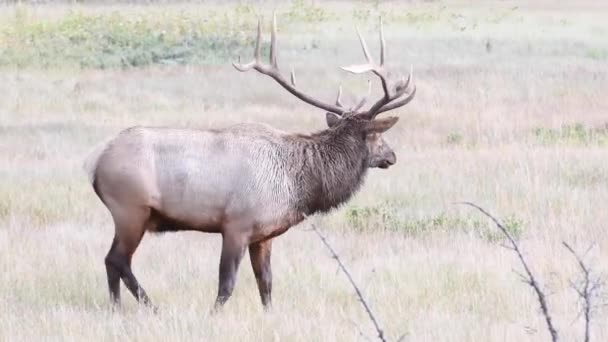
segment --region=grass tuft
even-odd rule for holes
[[[534,133],[539,142],[546,144],[562,144],[585,145],[608,145],[608,124],[598,127],[590,128],[581,123],[577,123],[572,125],[564,125],[558,129],[546,128],[539,128],[535,129]]]
[[[458,216],[444,212],[419,218],[410,216],[402,210],[404,203],[387,201],[375,206],[350,206],[345,211],[345,217],[350,227],[357,231],[364,231],[385,230],[395,232],[413,237],[419,237],[424,234],[442,232],[451,232],[472,234],[489,242],[501,241],[504,237],[498,233],[486,222],[473,217],[466,217]],[[507,230],[517,239],[523,234],[524,221],[512,214],[504,220]]]

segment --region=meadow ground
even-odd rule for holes
[[[337,2],[311,6],[305,1],[279,6],[280,65],[295,67],[299,87],[331,100],[342,81],[349,97],[364,90],[366,77],[347,76],[336,67],[363,60],[353,26],[358,23],[375,53],[377,16],[384,15],[390,66],[406,72],[413,63],[418,91],[414,102],[396,112],[402,120],[385,135],[397,153],[398,163],[389,170],[372,170],[362,191],[344,207],[325,217],[314,217],[275,240],[273,260],[274,310],[263,313],[247,256],[243,261],[233,297],[220,314],[209,315],[216,293],[220,238],[216,235],[189,233],[146,235],[134,259],[134,271],[160,310],[159,315],[140,308],[125,294],[121,312],[110,311],[103,260],[114,234],[110,216],[93,192],[81,167],[88,152],[98,143],[131,125],[152,125],[217,128],[244,121],[265,122],[291,132],[310,132],[324,128],[324,114],[299,102],[262,75],[237,73],[228,62],[239,54],[249,59],[256,13],[269,14],[274,5],[60,5],[0,6],[0,340],[292,340],[296,341],[361,340],[375,333],[348,283],[309,226],[314,221],[328,237],[363,290],[390,340],[405,334],[406,341],[536,341],[549,339],[532,292],[513,272],[521,267],[490,222],[471,209],[454,205],[453,201],[474,201],[504,219],[547,291],[549,305],[563,340],[578,340],[582,329],[577,298],[568,281],[576,276],[576,264],[560,243],[565,239],[581,251],[595,244],[587,257],[597,272],[608,272],[608,37],[607,5],[596,2],[569,4],[545,2],[413,2],[409,3]],[[597,314],[591,335],[595,341],[608,340],[606,310]]]

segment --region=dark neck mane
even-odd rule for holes
[[[363,182],[368,166],[368,150],[365,142],[353,128],[343,126],[333,129],[329,129],[307,136],[302,135],[294,136],[297,157],[298,165],[294,165],[296,193],[296,209],[302,213],[308,215],[318,212],[326,212],[346,202],[360,187]]]

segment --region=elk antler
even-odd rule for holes
[[[414,98],[416,91],[415,85],[412,85],[412,90],[407,94],[408,87],[413,78],[413,67],[410,68],[410,73],[407,79],[401,78],[394,86],[394,90],[391,94],[387,78],[387,72],[384,66],[384,62],[386,53],[385,42],[383,31],[382,17],[379,21],[380,49],[380,63],[379,65],[374,62],[370,54],[365,41],[358,27],[357,32],[367,63],[363,64],[340,67],[344,70],[355,74],[359,74],[368,72],[372,72],[380,78],[384,92],[384,96],[375,103],[366,111],[358,114],[364,117],[371,120],[381,113],[390,110],[400,107],[408,103]],[[407,96],[400,98],[406,94]]]
[[[349,111],[339,104],[334,105],[322,102],[296,89],[295,82],[295,73],[292,68],[290,82],[285,79],[281,74],[277,64],[276,47],[276,15],[273,14],[271,37],[270,56],[270,64],[265,64],[261,62],[260,44],[261,38],[261,20],[258,20],[257,35],[254,53],[254,60],[246,64],[233,63],[233,66],[239,71],[244,72],[253,69],[263,74],[271,77],[285,89],[293,95],[305,102],[311,105],[322,109],[331,112],[341,115]]]
[[[349,113],[361,116],[366,119],[371,120],[381,113],[403,106],[412,100],[416,91],[415,85],[405,97],[409,85],[412,80],[412,69],[407,79],[401,79],[394,84],[392,92],[389,88],[387,73],[384,67],[385,51],[385,44],[381,18],[380,22],[380,38],[381,46],[380,65],[375,64],[369,52],[363,37],[357,28],[357,31],[364,54],[367,60],[367,64],[355,65],[342,67],[343,70],[357,74],[368,72],[372,72],[380,78],[384,92],[384,96],[373,104],[368,110],[360,111],[367,101],[371,92],[371,81],[368,81],[368,94],[361,99],[353,108],[346,108],[341,102],[342,89],[340,86],[335,105],[326,103],[316,99],[302,92],[296,88],[295,72],[292,68],[289,82],[280,72],[277,61],[276,42],[276,16],[273,12],[270,53],[270,64],[264,64],[261,60],[261,20],[258,21],[256,43],[254,53],[254,58],[251,62],[244,64],[233,62],[233,66],[239,71],[244,72],[253,69],[272,78],[290,93],[308,104],[339,115]]]

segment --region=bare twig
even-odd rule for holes
[[[405,341],[406,336],[407,338],[407,334],[408,333],[402,335],[402,337],[401,335],[399,339],[397,339],[397,342],[401,342]]]
[[[585,257],[580,257],[568,243],[562,242],[564,246],[575,258],[581,271],[583,277],[578,285],[571,281],[571,286],[577,293],[581,300],[583,305],[582,310],[584,314],[585,323],[584,342],[590,342],[590,324],[593,313],[594,306],[593,301],[598,294],[603,284],[601,277],[593,279],[591,270],[585,263],[583,259]],[[586,254],[591,248],[590,246],[585,253]]]
[[[524,257],[519,248],[518,244],[502,223],[499,221],[491,214],[476,204],[469,202],[460,202],[456,204],[468,205],[478,210],[493,221],[497,227],[509,241],[513,250],[517,255],[525,271],[525,276],[522,275],[524,282],[530,286],[534,290],[540,305],[541,310],[546,322],[548,330],[551,336],[553,342],[558,341],[558,333],[553,324],[552,319],[547,304],[545,295],[538,282],[531,271]]]
[[[367,341],[371,342],[371,338],[361,330],[360,326],[355,322],[353,320],[349,320],[351,324],[355,326],[355,327],[358,331],[360,336]]]
[[[383,331],[364,297],[363,296],[361,291],[353,279],[350,273],[344,265],[340,259],[338,255],[329,243],[325,237],[317,228],[313,223],[312,228],[316,233],[337,262],[340,268],[345,274],[353,287],[354,288],[360,302],[361,302],[365,309],[377,332],[378,337],[381,341],[386,342]]]

